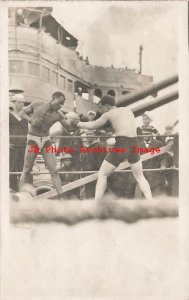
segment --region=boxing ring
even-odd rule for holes
[[[125,213],[125,221],[130,222],[145,218],[178,216],[178,201],[176,196],[174,201],[173,199],[167,202],[167,207],[162,200],[156,201],[147,204],[147,201],[143,201],[137,202],[128,200],[122,201],[117,200],[116,204],[119,209],[114,206],[114,202],[110,201],[102,201],[102,205],[97,209],[91,201],[83,200],[85,201],[73,201],[73,205],[71,204],[72,200],[65,203],[56,203],[55,199],[51,204],[48,199],[55,197],[56,193],[55,189],[52,189],[44,193],[33,197],[29,194],[28,196],[32,201],[32,208],[33,212],[30,210],[26,212],[26,209],[21,210],[22,200],[12,205],[14,213],[11,216],[13,222],[18,222],[19,218],[21,220],[38,221],[33,215],[38,214],[39,220],[49,221],[48,212],[44,210],[38,210],[41,201],[49,204],[51,208],[51,216],[52,220],[69,222],[67,219],[68,211],[73,215],[73,214],[77,215],[78,209],[81,213],[80,216],[82,215],[84,220],[90,218],[96,218],[100,219],[110,217],[123,219],[123,210]],[[146,103],[142,103],[140,100],[152,94],[175,84],[178,82],[178,76],[176,75],[157,83],[153,84],[139,91],[132,92],[119,98],[116,103],[116,106],[127,106],[133,103],[140,101],[139,105],[132,109],[135,116],[141,115],[146,109],[151,110],[175,100],[178,98],[178,92],[177,90],[155,99],[151,100]],[[62,191],[63,193],[83,186],[88,183],[97,181],[98,171],[83,171],[65,172],[60,172],[60,174],[69,173],[73,173],[87,176],[81,178],[75,181],[62,186]],[[176,143],[174,156],[173,168],[165,168],[165,170],[178,173],[178,135],[171,135]],[[141,156],[141,160],[144,161],[165,153],[170,149],[168,145],[160,148],[160,153],[154,153],[152,156],[150,153],[146,153]],[[131,172],[131,170],[126,170],[129,166],[128,162],[122,162],[114,172]],[[132,204],[137,213],[130,218],[128,212],[132,206]],[[82,217],[76,217],[73,222],[73,217],[70,217],[70,223],[71,224],[81,221]],[[23,199],[24,195],[20,192],[17,198],[14,196],[11,197],[17,200]],[[114,136],[108,136],[90,136],[93,138],[111,138]],[[66,136],[65,138],[78,139],[78,138],[82,139],[82,136]],[[160,169],[144,169],[145,172],[152,171],[150,172],[160,171]],[[52,215],[53,205],[61,208],[58,209],[54,208],[54,216]],[[86,214],[85,206],[89,208],[90,213]],[[65,137],[58,135],[52,138],[64,138]],[[13,172],[10,174],[20,175],[20,172]],[[32,172],[31,174],[36,175],[40,174],[40,172]],[[47,172],[41,172],[41,176],[49,173]],[[109,214],[105,212],[109,210]],[[20,136],[13,136],[18,138]],[[35,212],[35,206],[37,210]],[[139,136],[144,137],[145,135]]]

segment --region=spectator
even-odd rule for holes
[[[24,106],[25,99],[23,95],[21,94],[17,94],[12,97],[11,104],[11,110],[9,110],[9,134],[19,136],[17,137],[10,137],[9,152],[10,150],[9,157],[9,166],[10,172],[22,172],[23,168],[25,151],[26,145],[26,138],[28,131],[28,123],[27,121],[22,119],[19,115],[20,112]],[[19,187],[19,176],[17,175],[10,175],[9,179],[10,181],[10,188],[16,191],[18,191]],[[26,137],[18,137],[21,136],[23,135]],[[31,180],[32,182],[32,178],[31,176]]]
[[[165,128],[165,133],[164,134],[168,136],[172,135],[173,133],[173,126],[171,125],[167,125]]]
[[[13,102],[13,100],[11,96],[10,95],[9,106],[9,113],[14,111]]]
[[[60,156],[60,161],[61,165],[59,170],[57,171],[62,172],[77,171],[73,168],[72,163],[72,155],[69,153],[61,153]],[[59,176],[61,180],[62,185],[64,185],[79,179],[79,174],[75,174],[65,173],[63,174],[59,174]],[[80,190],[81,189],[77,188],[70,191],[63,193],[63,198],[68,199],[79,199],[80,197]]]
[[[159,195],[164,191],[165,185],[165,179],[163,171],[168,166],[168,162],[167,157],[163,154],[158,156],[150,158],[149,160],[143,161],[143,162],[144,175],[148,181],[150,185],[151,190],[154,197]],[[163,144],[158,140],[154,139],[150,136],[146,136],[141,139],[139,147],[146,148],[159,148],[163,146]],[[137,198],[141,198],[142,196],[137,184],[135,194],[136,199]],[[152,134],[147,130],[146,132],[144,129],[141,131],[143,135],[148,135]],[[162,170],[154,171],[146,171],[145,173],[145,169],[156,169],[159,168]]]
[[[167,168],[173,167],[173,137],[167,137],[165,140],[166,145],[169,145],[170,147],[168,151],[165,154],[167,162]],[[173,170],[166,170],[164,171],[165,179],[165,190],[167,194],[167,195],[171,196],[172,195],[172,191],[173,175]]]
[[[159,135],[159,133],[157,129],[150,125],[150,124],[153,120],[149,111],[146,111],[142,116],[143,120],[143,124],[142,126],[137,128],[137,135],[142,135],[142,132],[144,129],[146,133],[147,131],[147,134],[155,135]]]
[[[89,64],[89,59],[87,55],[86,60],[86,64],[89,65],[90,63]]]
[[[81,142],[82,140],[82,146],[87,147],[89,147],[88,138],[87,140],[86,133],[88,132],[81,133],[80,131],[80,136],[82,137]]]
[[[98,171],[103,161],[106,154],[107,153],[98,153],[90,152],[88,153],[82,153],[82,169],[85,171]],[[93,131],[89,131],[86,133],[86,137],[88,141],[89,148],[98,148],[96,147],[104,148],[105,146],[104,144],[98,141],[98,139],[97,137],[96,139],[95,134]],[[95,194],[95,192],[96,182],[92,182],[85,185],[85,195],[87,199],[92,198],[94,198]],[[94,136],[94,137],[90,137],[93,136]]]
[[[80,134],[80,129],[76,129],[75,131],[71,132],[70,132],[64,128],[62,130],[62,135],[68,137],[60,138],[59,143],[59,148],[66,147],[73,148],[74,150],[74,152],[72,154],[72,164],[75,169],[79,171],[80,169],[81,171],[80,151],[80,148],[82,144],[82,142],[80,138],[74,138],[74,136],[79,136]],[[68,120],[74,117],[73,112],[71,112],[66,114],[66,119]]]
[[[90,121],[94,121],[96,117],[96,112],[91,110],[92,111],[88,111],[87,115],[88,117],[89,122]]]
[[[23,9],[19,8],[18,7],[16,14],[16,21],[18,26],[26,25],[25,24],[25,22],[23,13]]]
[[[164,145],[168,144],[167,143],[167,139],[169,139],[169,136],[173,134],[173,126],[171,125],[167,125],[165,128],[165,132],[166,133],[162,134],[166,136],[161,137],[161,140]]]
[[[86,122],[90,121],[94,121],[95,120],[97,115],[96,112],[91,110],[92,111],[88,111],[87,116],[82,116],[81,121]],[[88,140],[86,137],[86,133],[89,131],[85,129],[80,129],[80,133],[83,138],[82,139],[82,145],[87,147],[88,145],[89,147]],[[93,130],[94,133],[97,134],[97,130]]]

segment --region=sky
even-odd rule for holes
[[[139,46],[143,45],[142,69],[142,73],[153,76],[155,82],[177,74],[177,52],[177,21],[178,7],[172,2],[138,2],[134,1],[130,2],[122,1],[123,2],[90,1],[82,2],[68,1],[61,3],[61,7],[58,6],[54,7],[52,15],[61,23],[63,27],[76,37],[79,41],[78,46],[78,50],[84,58],[88,56],[91,64],[95,65],[123,67],[139,70]],[[160,120],[165,119],[166,123],[173,123],[177,118],[177,101],[174,102],[152,112],[155,116],[158,126],[163,130],[164,126],[160,126]],[[157,116],[161,110],[161,119]]]

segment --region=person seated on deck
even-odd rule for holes
[[[63,172],[76,171],[74,167],[72,166],[73,160],[72,155],[69,153],[61,153],[60,156],[60,161],[61,165],[59,169],[58,168],[58,172]],[[74,181],[80,178],[79,174],[65,173],[63,174],[59,174],[59,176],[61,180],[62,185],[64,185]],[[63,198],[66,199],[79,199],[80,197],[80,191],[79,187],[68,192],[63,193]]]
[[[87,115],[88,117],[88,121],[94,121],[96,118],[96,114],[97,116],[96,112],[91,110],[92,111],[88,111]]]
[[[80,129],[76,128],[73,128],[76,130],[70,131],[62,127],[62,134],[61,134],[63,137],[59,139],[59,143],[58,147],[61,149],[63,147],[73,148],[72,157],[72,165],[77,171],[81,170],[80,150],[80,146],[82,145],[82,142],[80,138],[73,137],[75,136],[79,136],[80,134]],[[66,114],[65,117],[67,121],[71,120],[75,118],[79,118],[79,116],[74,112],[70,112]]]

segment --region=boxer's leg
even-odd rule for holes
[[[31,174],[30,174],[32,170],[35,160],[37,156],[37,153],[27,151],[30,149],[31,145],[27,145],[25,152],[24,161],[23,171],[20,180],[20,187],[25,183],[31,183]]]
[[[107,179],[109,175],[111,175],[116,168],[116,166],[112,165],[112,164],[105,160],[104,160],[102,164],[98,173],[98,178],[96,186],[95,196],[95,200],[98,201],[100,201],[102,198],[106,190],[107,186]]]
[[[62,191],[61,181],[57,170],[57,165],[56,156],[52,153],[47,153],[45,148],[45,146],[41,152],[42,155],[46,165],[50,173],[53,185],[56,190],[59,197],[61,197]]]
[[[131,169],[135,178],[138,183],[140,188],[144,195],[147,200],[152,200],[152,196],[150,186],[148,182],[144,176],[142,167],[142,163],[140,159],[138,162],[134,163],[130,163]]]

